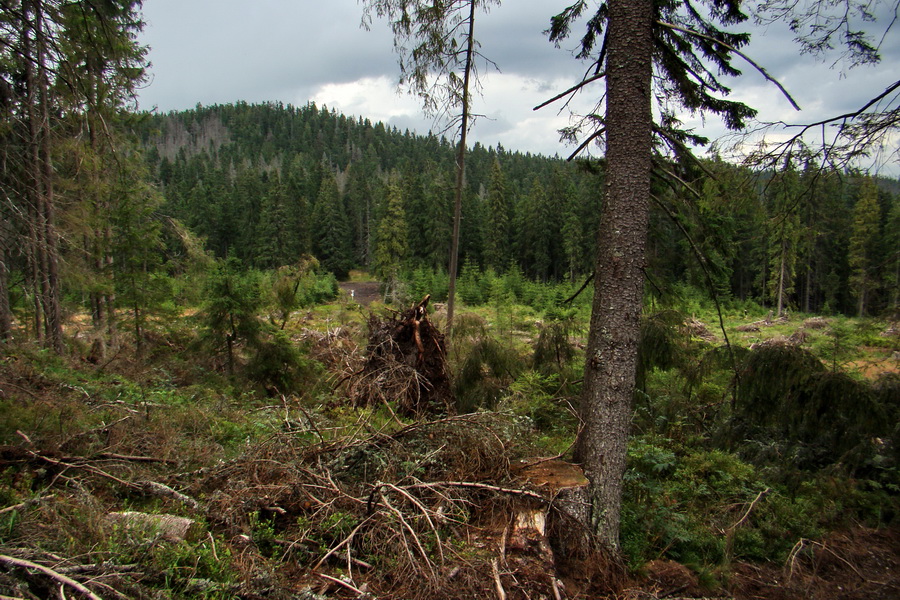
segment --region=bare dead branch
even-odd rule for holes
[[[326,580],[330,581],[339,585],[355,593],[360,597],[365,597],[366,593],[349,583],[334,577],[325,574],[319,573],[318,576]]]
[[[544,503],[549,503],[551,500],[535,492],[528,490],[502,487],[493,485],[473,482],[449,481],[441,481],[439,482],[421,483],[413,484],[403,487],[412,488],[427,488],[456,487],[474,489],[487,490],[505,494],[522,496],[538,500]]]
[[[569,161],[573,160],[580,152],[590,144],[593,140],[602,135],[606,132],[606,127],[601,127],[601,128],[591,133],[576,149],[567,159]]]
[[[55,497],[54,493],[47,495],[30,499],[23,502],[0,509],[0,514],[5,514],[5,513],[19,510],[23,510],[47,500]]]
[[[767,487],[759,493],[756,497],[748,506],[746,510],[739,520],[729,527],[729,530],[734,530],[746,521],[749,516],[751,512],[758,502],[770,492],[770,488]]]
[[[549,105],[564,97],[577,91],[583,87],[595,81],[605,77],[605,72],[599,72],[599,73],[584,79],[580,82],[542,103],[534,107],[533,110],[536,111]]]
[[[499,600],[507,600],[507,595],[502,584],[500,577],[498,560],[496,557],[491,560],[492,572],[494,580],[495,586],[498,596]]]
[[[161,497],[174,499],[189,507],[194,510],[200,510],[200,504],[197,500],[175,490],[170,487],[160,483],[151,481],[144,481],[139,484],[142,490],[147,494]]]
[[[102,600],[102,599],[80,583],[50,568],[24,559],[20,559],[5,555],[0,555],[0,561],[9,565],[22,568],[36,570],[50,577],[58,583],[71,587],[87,597],[91,600]]]

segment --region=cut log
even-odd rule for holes
[[[196,521],[189,518],[166,514],[152,514],[137,512],[114,512],[106,515],[106,520],[110,525],[122,527],[131,534],[143,536],[149,538],[159,538],[169,541],[177,542],[181,541],[196,542],[205,534],[204,527]]]

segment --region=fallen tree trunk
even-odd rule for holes
[[[106,515],[107,522],[125,529],[134,534],[142,535],[152,538],[158,537],[165,540],[175,542],[183,541],[194,542],[198,540],[205,531],[203,525],[193,519],[167,514],[152,514],[129,511],[130,512],[114,512]]]

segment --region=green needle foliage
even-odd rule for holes
[[[875,258],[878,253],[879,227],[881,218],[877,188],[871,178],[865,178],[861,187],[859,198],[854,209],[849,251],[849,265],[851,270],[850,283],[853,294],[857,298],[858,316],[862,317],[866,315],[870,296],[873,291]]]
[[[402,193],[399,185],[393,183],[388,186],[386,211],[378,227],[374,257],[374,265],[376,273],[392,292],[398,284],[400,272],[406,262],[409,252],[408,233]]]
[[[201,314],[203,330],[203,338],[214,351],[226,351],[228,376],[233,377],[235,373],[235,355],[239,344],[253,344],[257,341],[261,331],[261,323],[257,317],[261,304],[261,299],[257,276],[253,273],[241,273],[240,262],[234,258],[229,258],[223,261],[219,261],[209,278],[206,291],[207,300]]]
[[[831,371],[814,355],[800,347],[774,343],[761,346],[748,355],[742,366],[734,416],[727,435],[733,447],[739,449],[758,462],[782,462],[787,457],[792,468],[817,469],[829,465],[841,465],[855,473],[879,448],[874,438],[890,438],[894,426],[887,419],[890,408],[881,403],[871,384],[854,379],[844,373]]]

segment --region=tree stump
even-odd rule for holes
[[[542,524],[540,533],[545,536],[555,555],[568,557],[585,556],[590,552],[592,537],[590,531],[590,504],[587,490],[588,482],[581,468],[577,465],[560,460],[526,462],[519,467],[518,476],[532,486],[537,488],[547,496],[550,502],[537,509],[523,509],[516,519],[517,525],[511,536],[522,535],[515,530],[537,529],[536,524]],[[530,514],[539,509],[541,515]]]
[[[421,416],[429,414],[448,414],[454,412],[453,396],[448,375],[444,336],[428,319],[426,310],[431,295],[427,295],[420,303],[390,319],[380,320],[372,316],[369,320],[369,337],[366,363],[361,372],[353,377],[351,383],[351,395],[356,405],[368,406],[382,402],[396,401],[399,412],[407,416]]]

